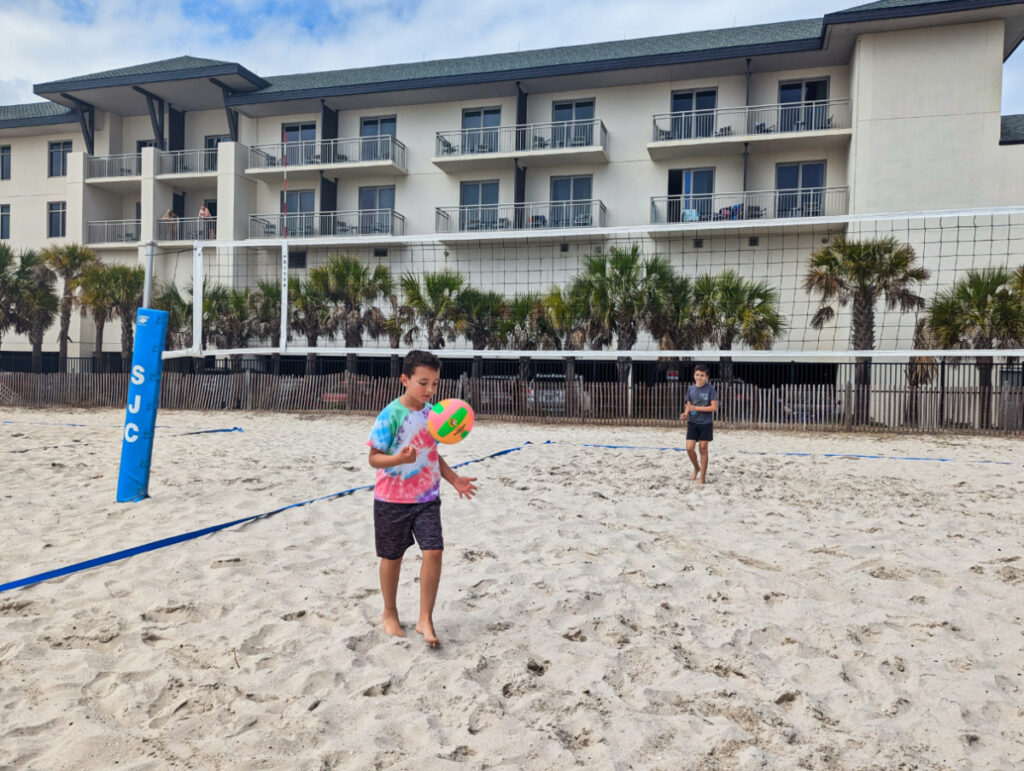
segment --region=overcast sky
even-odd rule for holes
[[[261,76],[276,75],[514,51],[811,18],[860,4],[864,0],[764,0],[752,4],[749,0],[518,0],[477,0],[471,3],[454,0],[349,0],[250,2],[246,0],[156,0],[141,7],[137,0],[0,0],[0,45],[3,51],[0,69],[0,105],[35,101],[32,84],[184,55],[238,62]],[[1024,54],[1019,49],[1004,66],[1003,114],[1024,114]]]

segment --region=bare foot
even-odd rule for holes
[[[382,620],[386,634],[398,637],[405,637],[405,634],[401,626],[398,615],[397,610],[389,610],[385,609],[382,614]]]
[[[692,481],[697,479],[697,477],[699,470],[698,468],[694,468],[690,476],[690,480]]]
[[[706,484],[705,478],[703,475],[699,478],[698,483],[702,485]]]
[[[435,648],[440,647],[440,641],[436,634],[431,621],[429,619],[425,621],[421,620],[415,627],[416,632],[422,635],[426,643],[430,647]]]

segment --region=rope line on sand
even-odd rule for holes
[[[9,450],[8,453],[15,454],[21,454],[33,451],[56,449],[60,449],[70,447],[79,448],[93,445],[95,442],[76,442],[71,444],[43,446],[16,450]],[[183,433],[174,435],[175,436],[185,436],[214,433],[244,433],[243,429],[239,427],[234,427],[230,428],[206,429]],[[168,428],[158,426],[155,428]]]
[[[343,497],[359,491],[373,489],[374,485],[364,485],[286,505],[271,511],[249,516],[155,541],[56,569],[6,583],[0,584],[0,593],[13,589],[25,587],[148,552],[214,533],[235,526],[267,518],[289,510],[306,506],[314,503]],[[522,449],[531,443],[527,442],[523,445],[499,451],[489,455],[455,464],[452,469],[505,455]]]

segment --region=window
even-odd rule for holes
[[[593,99],[553,103],[552,120],[556,124],[552,130],[552,145],[556,147],[579,146],[588,146],[593,145],[595,104]]]
[[[8,145],[0,146],[0,180],[6,180],[11,178],[11,147]]]
[[[220,143],[230,141],[230,135],[213,135],[204,137],[204,148],[209,151],[215,151]],[[208,152],[204,154],[204,171],[210,172],[218,169],[217,152]]]
[[[592,176],[551,177],[551,227],[588,227],[592,225]]]
[[[315,143],[316,135],[316,123],[297,123],[295,124],[283,124],[282,129],[282,134],[285,145],[285,153],[288,165],[304,165],[316,162],[317,147]]]
[[[360,232],[365,234],[369,233],[390,234],[392,230],[392,214],[395,204],[395,186],[382,186],[380,187],[363,187],[359,189]]]
[[[714,168],[704,169],[670,170],[668,176],[668,193],[669,197],[666,215],[666,222],[684,222],[711,219],[713,210],[714,176]]]
[[[492,230],[498,228],[499,181],[494,180],[462,182],[460,190],[460,230]]]
[[[66,237],[66,202],[50,202],[48,205],[48,237],[53,238]]]
[[[497,129],[500,125],[500,108],[488,108],[482,109],[464,110],[462,122],[464,152],[471,153],[485,153],[498,151],[498,141],[499,133]]]
[[[0,240],[5,240],[10,238],[10,204],[4,204],[0,206]]]
[[[148,139],[144,140],[136,140],[136,153],[141,153],[143,148],[152,147],[156,146],[154,139]]]
[[[289,269],[302,270],[307,268],[307,250],[289,250],[288,257],[288,265]]]
[[[67,176],[67,156],[72,148],[72,141],[60,141],[49,143],[49,177]]]
[[[659,139],[687,139],[713,136],[715,129],[715,110],[717,106],[717,91],[713,89],[692,90],[694,91],[673,92],[671,100],[672,121],[668,135]]]
[[[828,97],[829,83],[828,79],[816,79],[784,83],[780,83],[779,92],[780,111],[779,120],[779,131],[820,130],[830,127]]]
[[[825,162],[805,162],[801,163],[779,164],[777,168],[776,179],[777,197],[776,204],[777,210],[776,217],[797,217],[820,216],[823,212],[825,176]]]
[[[282,210],[285,214],[283,225],[287,232],[281,235],[292,236],[309,236],[315,234],[314,226],[315,222],[315,190],[289,190],[286,196],[282,190],[281,198]]]
[[[396,137],[397,120],[395,116],[387,116],[383,117],[370,117],[361,119],[360,135],[362,139],[360,160],[368,161],[373,160],[389,160],[391,156],[391,137]]]

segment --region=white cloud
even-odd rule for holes
[[[449,0],[427,0],[403,6],[363,0],[332,0],[322,18],[348,19],[331,27],[324,23],[313,32],[303,28],[287,4],[265,5],[260,13],[269,14],[249,37],[236,38],[235,30],[250,6],[240,0],[222,0],[222,7],[233,7],[232,17],[223,18],[187,16],[178,0],[152,4],[141,14],[137,3],[124,0],[94,2],[94,17],[89,24],[63,20],[56,0],[31,0],[0,5],[0,29],[4,29],[5,64],[0,73],[0,104],[33,101],[32,84],[187,54],[236,62],[264,76],[515,51],[809,18],[856,5],[856,1],[777,0],[753,4],[740,0],[638,0],[628,3],[617,0],[524,0],[515,4],[502,0],[454,3]],[[1024,112],[1024,54],[1016,54],[1005,69],[1004,112]]]

